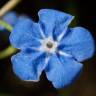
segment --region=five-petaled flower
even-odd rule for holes
[[[74,17],[68,14],[54,10],[48,9],[43,9],[39,11],[38,16],[39,14],[39,19],[38,23],[34,22],[28,18],[26,18],[18,22],[15,26],[10,36],[10,41],[13,46],[21,50],[22,51],[12,57],[13,69],[16,75],[20,77],[22,80],[29,81],[39,81],[39,78],[42,72],[44,70],[49,81],[51,81],[55,88],[61,88],[71,83],[74,79],[80,72],[83,66],[80,62],[81,62],[86,59],[90,58],[93,54],[94,50],[94,45],[92,37],[88,30],[85,29],[81,27],[69,28],[68,27]]]

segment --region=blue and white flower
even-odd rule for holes
[[[15,25],[13,30],[10,36],[10,41],[12,45],[16,48],[20,49],[21,51],[12,57],[13,71],[14,69],[15,74],[21,78],[22,80],[29,81],[39,81],[40,76],[42,72],[44,70],[49,81],[51,81],[55,88],[61,88],[71,83],[80,72],[83,66],[80,62],[81,62],[91,57],[92,57],[94,50],[94,44],[93,39],[91,35],[88,30],[81,27],[69,28],[68,25],[70,24],[74,17],[66,13],[57,11],[56,10],[46,9],[41,9],[38,14],[39,16],[39,20],[36,24],[36,22],[34,22],[28,18],[21,20]]]

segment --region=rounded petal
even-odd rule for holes
[[[18,15],[14,12],[9,12],[5,14],[2,19],[3,20],[12,26],[14,26],[16,23],[18,19]],[[4,30],[5,28],[2,26],[0,26],[0,30]]]
[[[48,66],[47,66],[45,71],[48,79],[49,80],[52,82],[55,88],[61,88],[66,87],[64,86],[71,84],[69,83],[73,83],[72,82],[78,74],[78,72],[79,74],[81,70],[83,65],[73,60],[75,59],[71,58],[61,57],[60,58],[55,55],[50,59]]]
[[[92,57],[92,56],[94,52],[94,42],[92,37],[88,30],[81,27],[76,27],[74,28],[73,28],[68,31],[67,30],[67,35],[65,36],[61,42],[60,47],[59,45],[59,49],[62,49],[60,50],[66,51],[66,50],[72,55],[73,55],[74,58],[79,61],[82,61],[91,57]]]
[[[27,18],[31,18],[26,15],[20,15],[18,19],[18,23],[19,22],[21,22]],[[21,20],[22,21],[20,21],[20,20]]]
[[[39,24],[35,23],[30,19],[26,17],[24,18],[23,16],[23,19],[19,19],[19,20],[15,26],[14,27],[12,32],[10,36],[10,41],[14,47],[19,48],[23,48],[27,47],[36,46],[40,45],[40,40],[39,27],[38,28]]]
[[[59,34],[63,31],[64,27],[68,26],[74,17],[75,16],[72,16],[66,13],[54,10],[48,9],[44,9],[40,10],[38,14],[39,16],[39,22],[41,26],[41,27],[44,32],[46,36],[49,36],[53,34],[53,36],[58,36],[58,34]]]
[[[40,52],[40,53],[35,51],[31,49],[26,49],[28,50],[25,50],[17,54],[12,57],[13,70],[16,75],[21,79],[27,81],[38,81],[39,80],[39,76],[41,75],[43,69],[44,63],[44,58],[45,54],[44,54]]]

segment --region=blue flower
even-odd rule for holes
[[[1,19],[8,23],[9,25],[14,26],[16,23],[18,19],[18,17],[17,13],[12,11],[13,12],[9,12],[4,15]],[[5,30],[5,28],[4,27],[0,25],[0,30]]]
[[[94,50],[94,43],[91,35],[88,30],[81,27],[69,28],[68,27],[69,23],[70,24],[74,17],[66,13],[60,12],[55,10],[47,9],[43,9],[39,11],[38,16],[39,14],[39,19],[38,23],[34,22],[28,18],[26,18],[17,23],[14,28],[10,36],[10,41],[13,46],[21,50],[21,51],[12,57],[13,69],[16,75],[20,77],[22,80],[29,81],[39,81],[40,76],[43,70],[44,70],[49,81],[51,81],[54,87],[57,88],[61,88],[65,86],[70,84],[80,72],[83,66],[80,62],[84,61],[84,60],[89,58],[92,57]]]
[[[13,27],[15,26],[15,25],[19,20],[23,20],[24,18],[29,17],[25,15],[21,15],[19,16],[16,12],[12,11],[10,12],[6,13],[1,19],[6,22]],[[0,25],[0,30],[3,31],[5,30],[4,26]]]

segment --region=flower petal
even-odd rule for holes
[[[76,58],[75,59],[79,60],[77,61],[82,61],[91,57],[92,57],[92,56],[94,52],[94,42],[92,37],[88,30],[85,29],[81,27],[77,27],[70,29],[70,32],[69,30],[66,36],[67,37],[64,37],[59,47],[59,49],[64,50],[62,51],[66,51],[66,50],[70,53],[68,54],[74,55],[72,56]]]
[[[2,19],[3,20],[12,26],[14,26],[16,23],[18,19],[18,15],[14,12],[9,12],[5,14]],[[4,30],[5,28],[2,26],[0,26],[0,30]]]
[[[26,17],[24,18],[23,16],[23,19],[19,19],[19,20],[16,25],[15,25],[13,30],[10,36],[10,41],[14,47],[18,48],[22,48],[27,47],[36,46],[40,45],[40,40],[39,27],[38,28],[39,24],[35,23],[30,19]]]
[[[45,55],[46,54],[39,52],[31,50],[33,49],[28,49],[26,50],[25,50],[17,54],[12,57],[13,69],[13,70],[17,76],[19,76],[20,79],[24,80],[28,81],[26,80],[31,81],[38,81],[39,80],[39,76],[40,76],[43,70]]]
[[[81,70],[83,65],[75,61],[74,60],[73,58],[63,57],[59,56],[61,57],[59,59],[55,54],[50,60],[48,66],[47,66],[45,71],[48,79],[49,80],[52,82],[55,88],[61,88],[65,86],[71,84],[69,83],[73,83],[72,82],[78,74],[78,72],[79,74]]]
[[[38,14],[39,16],[39,22],[41,26],[42,29],[47,37],[53,34],[55,37],[59,35],[57,34],[59,34],[63,31],[64,27],[68,26],[74,17],[66,13],[54,10],[48,9],[44,9],[40,10]]]

